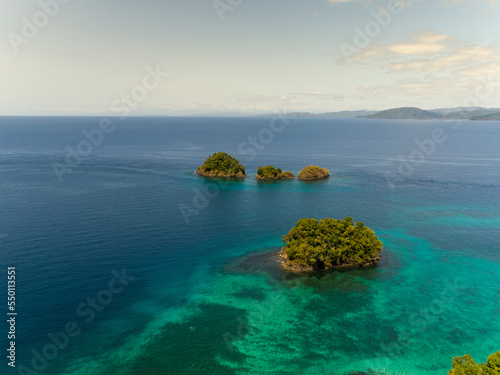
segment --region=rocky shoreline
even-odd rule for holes
[[[201,176],[211,178],[246,178],[246,174],[240,172],[236,174],[224,174],[226,173],[212,171],[208,172],[197,170],[196,173]]]
[[[260,181],[269,181],[280,180],[293,179],[296,177],[292,174],[286,174],[282,172],[281,174],[275,177],[264,177],[257,175],[256,174],[256,179]]]
[[[363,263],[361,266],[357,264],[350,264],[334,265],[322,263],[317,263],[313,266],[298,265],[290,261],[286,252],[286,247],[282,247],[280,251],[272,255],[276,255],[277,261],[284,270],[295,273],[310,272],[321,270],[339,269],[348,268],[365,268],[369,267],[374,266],[380,261],[381,257],[380,255],[372,259],[368,262]]]

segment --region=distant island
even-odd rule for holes
[[[424,110],[416,107],[402,107],[378,111],[361,110],[351,111],[328,112],[322,113],[300,112],[293,112],[286,114],[286,117],[295,118],[356,118],[379,119],[411,119],[428,120],[432,119],[451,120],[491,121],[500,121],[500,108],[465,107],[445,108],[440,108],[428,110]],[[266,114],[264,115],[258,115],[258,117],[272,117],[272,114]]]
[[[355,225],[351,217],[346,217],[343,221],[329,218],[322,220],[307,218],[299,220],[295,226],[281,240],[286,244],[279,253],[281,266],[285,269],[294,272],[312,271],[322,269],[331,269],[337,267],[363,267],[376,264],[380,259],[383,244],[369,227],[365,227],[361,221]]]
[[[202,166],[198,167],[196,172],[200,175],[206,177],[217,177],[230,178],[228,177],[242,178],[246,177],[245,168],[241,165],[239,161],[230,155],[226,153],[222,152],[217,152],[207,158]]]
[[[459,357],[454,357],[452,363],[453,367],[448,373],[448,375],[473,375],[477,374],[492,375],[500,375],[500,351],[496,351],[498,352],[492,354],[487,358],[487,362],[482,364],[477,364],[473,359],[471,355],[466,355]]]
[[[287,179],[291,179],[295,178],[294,174],[290,171],[282,172],[282,170],[278,168],[274,168],[274,167],[269,165],[264,167],[259,167],[257,173],[256,178],[259,180],[272,180]]]
[[[446,119],[450,119],[451,120],[455,119],[470,120],[474,120],[478,117],[494,114],[500,113],[500,111],[496,110],[484,109],[476,109],[474,110],[468,111],[464,110],[454,111],[446,114]]]
[[[413,107],[404,107],[402,108],[390,109],[376,113],[372,115],[365,116],[365,118],[372,119],[441,119],[442,115],[432,112]]]
[[[470,120],[473,121],[500,121],[500,113],[495,113],[493,114],[489,114],[472,117]]]
[[[299,172],[298,177],[301,180],[307,180],[305,181],[324,179],[329,177],[329,170],[326,169],[318,166],[313,166],[311,165],[304,168]]]
[[[469,111],[465,110],[454,111],[446,113],[442,113],[435,111],[429,111],[414,107],[403,107],[383,111],[370,115],[364,116],[364,118],[373,119],[416,119],[425,120],[432,119],[455,120],[487,121],[500,121],[500,110],[496,109],[492,110],[486,109],[477,109]]]

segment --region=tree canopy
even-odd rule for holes
[[[452,359],[453,368],[448,372],[448,375],[500,375],[500,351],[496,351],[498,352],[492,354],[487,358],[487,362],[482,364],[478,364],[473,360],[472,356],[468,354],[463,356],[458,356]]]
[[[326,169],[318,166],[313,166],[311,165],[304,168],[299,172],[298,177],[301,180],[311,180],[324,179],[329,177],[329,170]]]
[[[307,218],[299,220],[295,226],[281,239],[286,245],[283,250],[288,261],[300,267],[317,269],[330,268],[344,265],[361,266],[375,263],[379,260],[383,245],[373,231],[360,222],[355,225],[351,217],[347,217],[342,220],[328,218],[321,220]]]
[[[209,177],[245,177],[245,168],[241,165],[237,159],[226,153],[222,152],[217,152],[207,158],[202,166],[198,167],[197,172],[198,174]]]
[[[290,171],[282,172],[282,170],[269,165],[268,166],[262,167],[262,166],[258,168],[257,174],[256,178],[262,180],[268,180],[287,179],[291,179],[295,177],[293,173]]]

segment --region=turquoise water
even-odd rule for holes
[[[18,365],[32,366],[33,353],[51,342],[48,334],[63,331],[67,322],[76,322],[82,331],[51,359],[39,374],[344,374],[352,373],[445,375],[454,356],[469,353],[479,362],[500,348],[500,173],[500,123],[467,123],[455,131],[452,122],[294,119],[252,158],[240,144],[269,126],[270,118],[233,119],[173,118],[115,120],[117,128],[59,183],[52,169],[52,162],[64,163],[66,146],[75,147],[83,138],[81,131],[97,127],[99,118],[0,118],[0,245],[2,269],[15,264],[18,271],[19,322],[17,345]],[[383,259],[377,267],[298,276],[284,273],[269,254],[278,251],[281,237],[302,217],[342,218],[348,215],[374,229],[384,243]],[[304,165],[315,164],[328,168],[333,176],[327,181],[308,183],[295,180],[263,183],[250,178],[243,181],[215,182],[198,177],[191,172],[215,151],[227,151],[239,159],[252,177],[259,166],[268,164],[297,173]],[[443,129],[449,137],[408,176],[398,175],[399,157],[407,157],[416,149],[415,141],[427,138],[437,126]],[[77,307],[107,288],[115,270],[135,276],[87,323]],[[388,183],[387,175],[399,178],[393,190]]]

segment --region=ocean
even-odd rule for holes
[[[478,363],[500,348],[500,122],[287,118],[200,118],[0,117],[0,263],[4,318],[7,311],[7,267],[16,269],[16,368],[9,367],[7,357],[0,365],[2,374],[129,375],[156,374],[339,374],[431,375],[446,374],[455,355],[471,354]],[[373,229],[385,245],[381,261],[376,267],[298,275],[284,273],[270,254],[278,252],[282,238],[301,217],[342,219],[348,215]],[[193,173],[211,153],[220,151],[233,155],[246,167],[248,178],[241,180],[208,180]],[[310,182],[295,180],[261,182],[254,180],[258,166],[270,165],[296,173],[306,165],[318,165],[331,170],[329,180]],[[4,354],[9,347],[6,322],[0,338]]]

